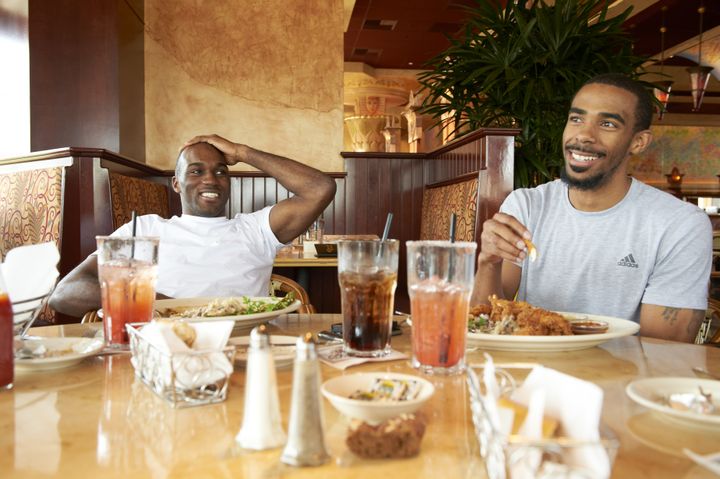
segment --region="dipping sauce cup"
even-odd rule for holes
[[[110,348],[128,348],[128,336],[125,325],[130,323],[151,321],[155,296],[159,239],[152,237],[100,237],[96,237],[98,248],[98,271],[101,290],[105,343]]]
[[[465,367],[465,350],[470,297],[472,291],[475,261],[476,243],[440,241],[408,241],[407,245],[408,289],[411,305],[412,331],[412,366],[428,374],[450,375],[462,372]]]
[[[365,357],[383,357],[391,351],[390,343],[395,290],[397,285],[397,274],[399,250],[399,242],[395,240],[347,240],[338,242],[338,275],[341,294],[344,350],[347,355]]]

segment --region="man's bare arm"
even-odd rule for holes
[[[471,299],[471,304],[487,304],[489,296],[494,294],[501,298],[512,299],[520,284],[521,268],[515,264],[523,260],[526,254],[523,239],[530,236],[526,228],[512,216],[497,212],[492,218],[484,222],[473,292]]]
[[[701,324],[705,316],[705,310],[685,309],[648,304],[642,304],[640,312],[640,335],[645,336],[676,341],[692,343],[696,337]]]
[[[96,255],[91,255],[62,279],[56,287],[49,301],[50,307],[54,310],[67,315],[80,318],[87,312],[101,308],[101,296],[98,275],[97,259]]]
[[[336,186],[333,179],[319,170],[290,159],[255,149],[245,145],[234,143],[216,135],[202,135],[189,140],[185,146],[200,142],[206,142],[218,148],[225,156],[228,165],[244,162],[272,176],[294,196],[276,204],[270,215],[270,225],[278,240],[284,243],[289,242],[304,232],[308,227],[324,210],[334,197]]]

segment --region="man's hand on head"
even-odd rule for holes
[[[196,136],[186,142],[180,150],[197,143],[204,142],[213,146],[223,153],[226,162],[229,166],[234,165],[240,162],[244,162],[246,154],[247,148],[245,145],[234,143],[216,134],[210,135],[202,135]]]

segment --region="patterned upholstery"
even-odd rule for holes
[[[54,241],[59,249],[62,217],[62,192],[64,167],[55,167],[0,174],[0,256],[3,260],[8,251],[19,246]],[[54,312],[45,306],[36,323],[54,320]]]
[[[165,218],[170,217],[168,198],[168,191],[165,185],[134,177],[131,177],[110,171],[109,176],[111,192],[111,200],[113,220],[113,228],[116,229],[131,220],[133,209],[138,216],[148,214],[157,214]]]
[[[426,187],[423,194],[420,237],[421,240],[449,240],[450,220],[451,213],[456,213],[456,241],[475,241],[477,213],[478,178],[474,177],[454,183]]]

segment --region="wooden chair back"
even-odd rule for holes
[[[309,296],[306,290],[299,284],[290,278],[276,274],[272,274],[271,277],[270,290],[270,294],[274,296],[283,296],[288,293],[292,292],[294,294],[295,298],[301,301],[301,305],[297,312],[304,314],[312,314],[316,312],[315,307],[310,302]]]

